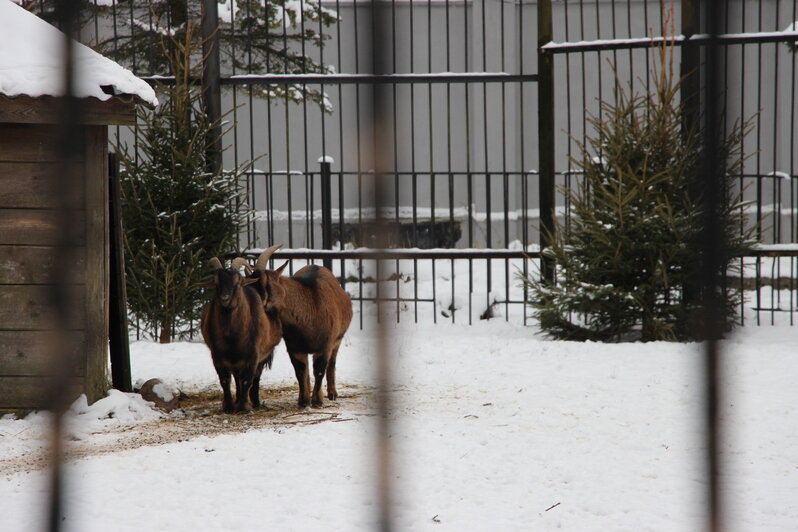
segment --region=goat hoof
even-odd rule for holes
[[[304,408],[308,406],[309,405],[309,401],[306,399],[302,398],[298,400],[298,407],[300,408]]]
[[[321,408],[323,405],[323,403],[321,399],[314,399],[312,402],[312,406],[317,408]]]
[[[328,392],[328,398],[331,400],[337,400],[338,396],[337,392]]]

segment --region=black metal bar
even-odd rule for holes
[[[132,381],[130,361],[128,321],[127,313],[122,222],[122,211],[120,201],[119,176],[119,161],[115,153],[110,153],[108,162],[109,172],[109,215],[110,222],[109,235],[110,257],[109,269],[110,273],[109,316],[109,348],[111,367],[112,384],[114,388],[124,392],[132,392]]]
[[[539,190],[540,220],[540,249],[547,249],[554,230],[554,211],[555,207],[554,150],[555,127],[554,120],[554,72],[552,56],[539,48],[552,39],[552,9],[551,0],[539,0],[537,8],[538,20],[538,74],[539,78],[538,99]],[[544,257],[540,266],[542,277],[546,282],[554,283],[554,270],[550,260]]]
[[[718,103],[719,75],[719,45],[714,36],[718,34],[718,3],[712,0],[707,1],[706,24],[710,37],[705,50],[706,80],[705,88],[706,118],[703,142],[703,192],[702,197],[704,222],[700,240],[702,257],[702,316],[706,334],[705,351],[705,397],[707,500],[707,529],[711,532],[720,532],[723,528],[723,504],[720,481],[721,475],[720,459],[722,431],[719,408],[722,403],[720,385],[721,365],[719,340],[722,336],[723,326],[722,320],[723,312],[719,296],[721,261],[721,240],[720,211],[722,194],[719,145],[721,136],[720,127],[720,107]]]
[[[317,84],[342,85],[346,84],[367,85],[428,84],[477,83],[529,83],[538,81],[538,74],[514,74],[499,72],[473,72],[471,73],[409,73],[387,74],[282,74],[244,75],[227,76],[220,79],[220,84],[224,86],[245,85],[286,85],[295,84],[312,85]],[[153,85],[174,85],[175,81],[173,76],[146,76],[141,79]],[[199,79],[194,82],[199,83]]]
[[[208,149],[209,169],[215,173],[220,172],[223,166],[222,157],[221,101],[220,80],[220,69],[218,4],[216,0],[203,0],[202,9],[201,31],[203,52],[202,91],[205,111],[212,126],[209,130]]]
[[[648,49],[662,46],[664,41],[675,46],[683,46],[687,44],[708,45],[710,40],[707,34],[697,34],[687,37],[680,36],[666,37],[661,36],[648,38],[639,38],[569,42],[556,42],[548,41],[540,46],[543,54],[554,54],[588,52],[598,52],[622,49]],[[760,44],[771,43],[793,43],[798,41],[798,32],[761,32],[748,34],[743,33],[718,35],[715,40],[719,45],[732,45],[756,43]]]
[[[517,259],[540,258],[540,253],[536,251],[527,252],[507,249],[417,249],[413,250],[401,249],[386,249],[382,250],[372,249],[344,250],[301,250],[281,249],[273,254],[274,260],[301,259],[305,260],[336,259],[381,260],[442,259]],[[224,256],[228,259],[237,256],[257,257],[261,250],[248,250],[242,253],[232,253]]]
[[[395,462],[390,439],[393,427],[392,366],[390,362],[396,354],[389,343],[387,320],[380,317],[381,301],[377,301],[377,322],[376,369],[378,389],[377,400],[377,431],[375,441],[377,464],[374,480],[377,499],[377,529],[383,532],[390,532],[395,529]],[[382,208],[390,205],[388,178],[381,173],[396,164],[391,162],[392,154],[388,140],[388,118],[391,114],[387,87],[375,86],[373,94],[373,111],[370,130],[374,132],[373,145],[375,175],[374,182],[374,205],[378,221],[387,226],[389,221],[382,217]],[[372,24],[373,73],[380,75],[387,71],[389,60],[388,44],[386,36],[391,26],[387,18],[386,5],[371,0]],[[377,299],[381,297],[379,291],[379,274],[382,260],[376,259],[377,280]],[[376,244],[383,248],[387,247],[386,231],[381,231],[382,238]]]
[[[80,175],[78,162],[84,156],[86,148],[84,132],[80,125],[82,108],[80,100],[75,95],[76,80],[75,71],[75,44],[73,38],[79,30],[78,26],[79,2],[72,0],[65,0],[56,4],[57,24],[64,34],[59,50],[53,49],[51,53],[60,55],[63,62],[62,80],[65,94],[58,102],[58,144],[55,148],[62,170],[51,195],[57,207],[58,227],[54,263],[58,265],[74,264],[79,235],[86,230],[76,220],[73,214],[76,208],[73,191],[80,189],[84,176]],[[74,358],[74,337],[67,332],[74,321],[76,301],[71,288],[75,278],[61,268],[52,268],[50,275],[50,302],[55,312],[55,326],[56,338],[49,347],[51,357],[51,372],[47,391],[47,407],[53,414],[51,424],[50,470],[48,475],[49,493],[44,499],[46,506],[46,531],[55,532],[62,530],[65,492],[67,486],[63,464],[65,440],[63,415],[68,407],[70,363]],[[103,334],[104,331],[90,330],[86,335]]]
[[[685,135],[692,131],[697,131],[698,121],[700,114],[700,74],[698,70],[700,63],[700,47],[692,40],[688,40],[681,53],[680,71],[681,83],[680,87],[682,107],[682,127]],[[682,0],[681,17],[681,34],[690,37],[698,33],[699,12],[697,0]]]
[[[331,183],[332,179],[331,170],[331,163],[324,157],[320,163],[320,174],[321,202],[322,218],[321,222],[322,226],[322,247],[326,250],[332,250],[332,204]],[[332,270],[332,257],[323,259],[323,263],[324,267]]]

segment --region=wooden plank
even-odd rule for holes
[[[51,301],[53,287],[46,285],[0,285],[0,330],[52,330],[55,326],[55,311]],[[73,291],[74,295],[74,303],[71,317],[70,329],[84,329],[86,321],[86,296],[83,292],[82,285],[77,285]]]
[[[47,400],[46,391],[52,388],[51,381],[46,377],[10,377],[0,376],[0,411],[26,411],[44,408]],[[82,392],[83,386],[83,380],[79,378],[70,380],[68,400],[72,403]]]
[[[109,309],[108,305],[109,285],[109,247],[107,139],[107,126],[88,126],[86,130],[85,210],[86,214],[86,282],[85,286],[86,348],[86,393],[90,403],[106,395],[108,385],[107,365],[108,361],[108,339]]]
[[[34,245],[45,246],[54,245],[58,240],[60,233],[58,212],[53,210],[21,209],[0,209],[0,245]],[[76,211],[73,215],[78,224],[82,224],[85,218],[84,212]],[[85,235],[78,234],[78,245],[82,245],[85,241]]]
[[[46,284],[52,282],[52,270],[55,260],[55,249],[51,247],[39,246],[9,245],[0,245],[0,284]],[[72,271],[74,275],[72,281],[79,284],[83,284],[85,276],[85,249],[81,248],[75,251],[76,263],[69,268],[61,268],[62,271]]]
[[[59,147],[61,140],[58,127],[50,125],[20,124],[0,124],[0,161],[9,162],[60,162]],[[83,154],[77,154],[75,160],[82,160]]]
[[[55,188],[54,180],[59,178],[63,173],[63,165],[59,163],[47,162],[29,162],[25,163],[13,162],[0,162],[0,208],[56,208],[62,203],[63,198],[56,197],[54,193]],[[73,191],[73,196],[69,198],[70,202],[83,201],[83,189],[77,186]],[[79,162],[75,172],[84,173],[83,163]]]
[[[19,96],[12,98],[0,95],[0,122],[34,124],[58,124],[61,120],[59,105],[59,99],[51,96],[45,96],[34,98],[27,96]],[[81,110],[79,117],[79,123],[89,125],[103,125],[108,124],[131,125],[135,124],[135,104],[132,98],[126,97],[114,97],[102,102],[95,98],[87,98],[80,100]]]
[[[55,333],[51,332],[31,331],[0,331],[0,376],[39,376],[46,375],[53,368],[53,348],[57,345]],[[83,331],[71,331],[70,336],[70,343],[76,347],[67,367],[71,376],[82,376],[85,370],[85,360],[83,356],[74,356],[85,351],[85,336]]]

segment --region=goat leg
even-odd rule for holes
[[[322,383],[327,369],[328,361],[328,353],[326,352],[314,354],[313,361],[314,383],[312,398],[312,405],[315,407],[321,407],[323,403],[321,391]]]
[[[259,362],[254,374],[253,379],[252,385],[250,391],[250,400],[252,404],[252,408],[259,409],[261,406],[259,395],[260,383],[261,376],[266,364],[269,360],[268,358]]]
[[[308,367],[308,361],[307,354],[298,354],[290,353],[291,362],[294,367],[296,376],[299,386],[299,391],[298,406],[301,408],[307,407],[310,402],[310,383]]]
[[[336,362],[338,351],[340,344],[337,344],[333,349],[329,357],[327,364],[326,378],[327,380],[327,395],[330,400],[336,400],[338,396],[336,388]]]
[[[250,394],[253,383],[254,369],[251,365],[247,365],[236,374],[237,396],[236,407],[236,411],[241,412],[252,412],[252,403],[250,399]]]
[[[225,367],[220,364],[214,364],[223,393],[223,397],[222,408],[224,412],[229,413],[233,412],[233,400],[230,388],[231,372]]]

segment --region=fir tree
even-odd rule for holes
[[[529,277],[526,281],[532,289],[534,313],[546,335],[559,339],[608,341],[631,340],[683,340],[701,337],[700,327],[691,322],[700,298],[698,283],[701,259],[698,241],[702,223],[700,130],[683,130],[683,111],[679,101],[679,82],[675,82],[666,56],[671,52],[663,46],[661,67],[654,75],[654,91],[645,95],[630,95],[619,88],[614,103],[602,102],[602,118],[591,117],[594,135],[571,162],[584,176],[576,188],[563,190],[572,207],[568,225],[557,224],[551,247],[543,251],[556,263],[557,282],[552,286]],[[735,124],[721,146],[725,200],[720,214],[723,228],[722,259],[725,274],[732,270],[733,258],[743,253],[749,244],[748,234],[742,234],[742,198],[733,192],[732,176],[738,173],[743,159],[739,142],[747,127]],[[738,291],[726,288],[723,295],[726,322],[731,326],[740,296]]]
[[[207,276],[206,264],[211,257],[221,255],[234,248],[238,232],[248,213],[242,204],[237,182],[243,170],[210,172],[206,153],[211,144],[213,127],[202,107],[200,89],[191,84],[191,79],[197,72],[191,61],[191,49],[196,45],[190,30],[183,40],[175,39],[169,57],[177,79],[175,87],[159,87],[160,106],[156,111],[139,115],[140,129],[135,149],[125,145],[117,146],[121,162],[120,183],[124,230],[126,281],[129,310],[154,331],[160,330],[159,339],[164,343],[171,341],[173,331],[183,329],[188,322],[196,321],[205,296],[195,286]]]

